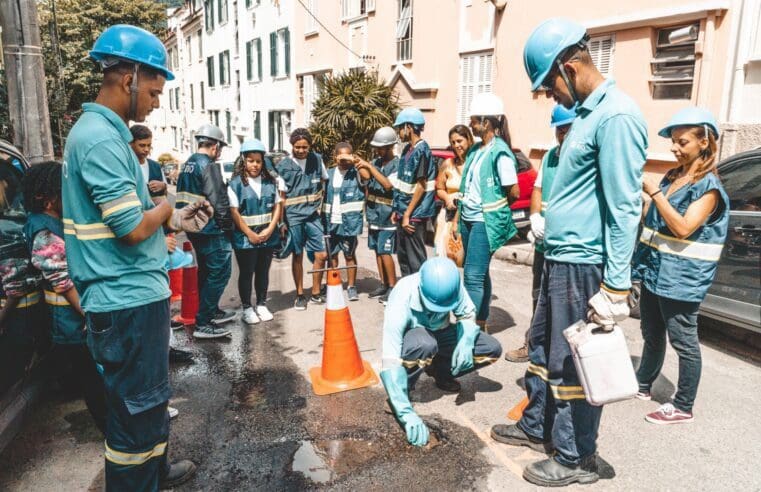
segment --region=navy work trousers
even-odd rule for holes
[[[456,325],[451,324],[446,328],[435,331],[420,327],[409,330],[403,335],[402,350],[402,363],[408,372],[408,388],[411,390],[426,367],[432,365],[436,375],[442,375],[451,374],[451,359],[458,340]],[[458,377],[490,364],[498,360],[502,352],[501,344],[491,335],[481,332],[476,339],[474,347],[474,367],[470,370],[456,375]]]
[[[196,317],[196,326],[208,326],[219,308],[218,305],[231,276],[232,268],[232,247],[229,239],[223,234],[213,235],[190,233],[187,234],[195,250],[198,267],[199,307]]]
[[[563,331],[572,324],[586,317],[589,299],[599,291],[602,277],[602,265],[569,264],[545,260],[537,306],[529,335],[529,366],[525,375],[525,381],[529,402],[518,425],[527,434],[541,440],[551,440],[556,453],[555,459],[563,465],[572,466],[596,452],[596,443],[602,408],[593,406],[587,402],[574,365],[569,345],[563,335]]]
[[[160,479],[169,471],[167,459],[169,427],[167,403],[171,394],[168,377],[168,359],[170,322],[169,299],[141,306],[104,313],[87,313],[88,345],[94,360],[102,366],[107,406],[105,465],[106,491],[158,491]]]

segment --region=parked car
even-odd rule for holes
[[[700,309],[700,314],[742,328],[761,333],[761,148],[732,156],[719,164],[718,171],[730,201],[730,215],[728,235],[720,260],[716,277]]]
[[[0,262],[11,261],[15,258],[24,258],[28,256],[22,230],[26,217],[22,202],[20,182],[29,165],[21,152],[8,142],[0,139]],[[26,360],[20,361],[25,364],[17,377],[5,378],[0,389],[0,452],[20,430],[23,417],[28,409],[40,396],[45,376],[49,345],[42,346],[35,343],[36,349]],[[16,343],[27,342],[24,340],[20,341],[15,337],[0,334],[0,344],[10,344],[12,351]],[[15,373],[20,366],[15,365],[11,368],[5,365],[8,361],[0,360],[0,369],[4,376]],[[0,303],[4,303],[4,294],[0,288]],[[40,308],[45,309],[45,304],[38,304]]]
[[[519,230],[520,234],[525,235],[530,227],[529,218],[530,198],[538,172],[533,168],[530,161],[520,149],[512,149],[518,161],[518,182],[520,190],[520,197],[510,207],[512,211],[513,219],[516,226]],[[434,148],[431,152],[436,159],[436,165],[440,168],[443,162],[449,158],[454,158],[454,154],[450,149]],[[436,215],[442,205],[437,197],[436,206]]]

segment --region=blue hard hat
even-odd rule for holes
[[[524,49],[524,67],[531,82],[531,91],[537,91],[549,73],[557,57],[568,48],[584,40],[587,30],[580,24],[564,18],[551,18],[540,24],[531,34],[526,42]]]
[[[720,134],[716,120],[712,113],[708,109],[693,106],[685,108],[677,112],[670,120],[666,127],[657,132],[660,137],[671,138],[671,132],[673,128],[683,126],[707,126],[713,133],[715,138],[718,139]]]
[[[256,139],[245,140],[241,145],[240,150],[240,154],[244,154],[250,152],[260,152],[265,155],[266,149],[264,145],[260,140]]]
[[[396,118],[393,126],[396,127],[403,125],[403,124],[408,123],[421,126],[425,124],[425,119],[422,112],[416,108],[406,108],[399,113]]]
[[[441,257],[434,257],[424,262],[420,270],[420,282],[419,289],[422,302],[425,308],[434,312],[444,312],[452,310],[458,302],[461,285],[460,274],[454,262],[447,258]]]
[[[561,104],[557,104],[553,109],[551,117],[551,127],[554,128],[559,126],[563,126],[568,125],[572,123],[576,117],[576,105],[570,109],[566,108]]]
[[[108,27],[96,40],[90,53],[90,57],[99,63],[110,58],[115,58],[148,66],[162,73],[167,80],[174,80],[174,76],[168,68],[168,53],[162,42],[153,34],[139,27],[123,24]]]

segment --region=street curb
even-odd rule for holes
[[[533,244],[526,242],[510,244],[498,249],[494,254],[494,258],[504,261],[529,266],[533,265],[534,249]]]

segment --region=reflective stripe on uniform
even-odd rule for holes
[[[490,364],[495,362],[499,359],[498,358],[486,356],[482,356],[474,355],[473,359],[475,364]]]
[[[176,203],[193,203],[200,200],[206,200],[206,196],[199,195],[184,191],[176,193]]]
[[[416,186],[418,184],[417,182],[411,183],[407,183],[402,181],[397,178],[393,183],[395,188],[399,191],[406,194],[413,194]],[[425,191],[428,192],[435,191],[435,180],[431,180],[426,182]]]
[[[142,205],[136,193],[134,191],[116,199],[103,203],[99,205],[102,217],[104,218],[112,214],[127,208],[138,207],[142,208]]]
[[[290,198],[286,198],[285,203],[286,207],[303,203],[312,202],[316,202],[322,198],[322,191],[320,191],[311,195],[304,195]]]
[[[83,241],[100,239],[115,238],[115,236],[109,227],[103,223],[81,224],[76,224],[70,219],[63,219],[64,231],[64,235],[74,235],[78,239]]]
[[[428,358],[424,359],[406,360],[401,360],[401,364],[406,368],[410,368],[417,367],[424,368],[432,364],[433,358]]]
[[[47,304],[57,306],[69,306],[70,304],[67,299],[63,296],[52,291],[45,290],[45,300]]]
[[[16,308],[26,308],[33,305],[37,304],[40,300],[41,297],[39,292],[38,291],[27,294],[20,299],[18,304],[17,304]],[[4,308],[7,302],[6,298],[5,299],[0,300],[0,308]]]
[[[109,447],[107,443],[105,445],[105,456],[106,460],[119,465],[132,466],[142,465],[151,459],[164,455],[167,446],[167,442],[159,443],[152,449],[148,451],[139,453],[129,453],[117,451]]]
[[[241,217],[246,225],[251,226],[256,226],[268,224],[272,221],[272,213],[265,213],[267,214],[253,215],[248,215],[250,216],[242,215]]]
[[[541,204],[541,212],[546,212],[548,204],[548,202],[544,201],[542,201]]]
[[[356,201],[344,203],[341,204],[341,212],[343,213],[358,212],[362,212],[364,207],[364,200]]]
[[[529,362],[527,373],[533,374],[549,384],[549,386],[554,398],[558,400],[566,400],[585,399],[583,387],[577,386],[555,385],[550,383],[549,378],[549,374],[546,368]]]
[[[508,205],[508,201],[506,197],[491,203],[486,203],[482,205],[482,212],[492,212],[504,207]]]
[[[640,242],[663,253],[690,258],[708,261],[718,262],[723,248],[723,244],[707,243],[703,243],[681,239],[666,235],[645,226],[640,237]]]
[[[376,230],[391,231],[395,231],[397,230],[397,226],[378,226],[370,223],[369,228],[371,230]]]
[[[431,181],[427,181],[426,184],[425,191],[428,192],[435,191],[436,187],[435,188],[436,183],[435,180],[429,180]]]
[[[372,194],[368,194],[367,200],[368,202],[379,203],[379,204],[391,206],[393,203],[393,199],[380,196]]]

